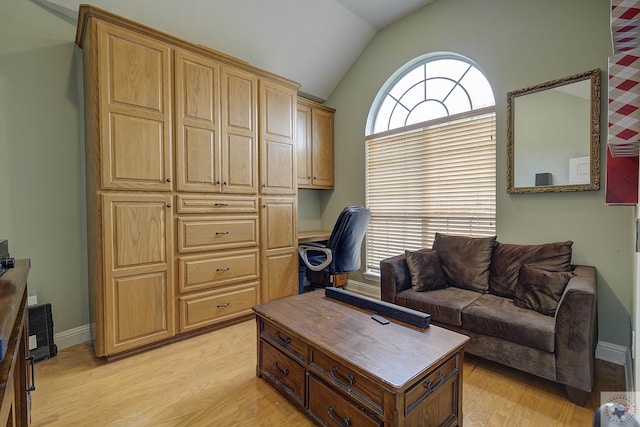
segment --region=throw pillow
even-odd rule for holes
[[[412,287],[414,290],[419,292],[437,289],[441,289],[447,287],[447,282],[441,267],[440,260],[436,251],[415,251],[413,252],[406,250],[405,255],[406,261],[410,272]]]
[[[447,280],[451,286],[483,292],[488,290],[490,262],[495,241],[495,236],[479,238],[449,235],[436,233],[432,249],[437,251]]]
[[[496,242],[493,253],[490,270],[489,287],[490,292],[497,295],[510,298],[514,297],[519,272],[522,265],[526,264],[533,267],[549,271],[567,271],[571,270],[572,241],[550,243],[534,245],[507,244]]]
[[[518,280],[515,290],[515,296],[513,300],[514,305],[519,307],[533,310],[546,315],[553,316],[570,278],[574,276],[574,272],[555,272],[543,270],[529,266],[525,264],[520,269]]]

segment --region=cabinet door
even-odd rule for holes
[[[261,284],[260,301],[265,302],[297,294],[298,286],[297,219],[297,205],[296,198],[261,198]]]
[[[312,160],[311,162],[312,150],[311,121],[311,111],[310,107],[299,103],[297,109],[296,124],[297,122],[296,133],[297,161],[297,180],[298,188],[310,188],[312,183]]]
[[[253,194],[257,194],[257,167],[258,149],[257,140],[258,133],[257,118],[257,77],[252,74],[225,65],[221,68],[222,138],[222,192]]]
[[[175,94],[176,136],[176,163],[177,189],[181,191],[221,192],[221,177],[219,77],[219,65],[215,62],[205,58],[177,50],[175,54]]]
[[[334,142],[334,114],[325,110],[314,109],[312,112],[312,131],[313,149],[312,160],[313,164],[312,168],[313,174],[312,183],[315,188],[333,188],[334,182],[334,154],[333,150]]]
[[[103,189],[131,189],[165,191],[171,190],[172,168],[170,111],[171,93],[170,47],[159,42],[100,21],[97,26],[98,32],[99,72],[99,105],[101,153],[101,181]]]
[[[105,256],[104,309],[105,355],[135,348],[173,336],[175,327],[175,315],[172,265],[173,241],[171,227],[172,219],[171,196],[134,194],[103,194],[103,209]]]
[[[261,119],[260,164],[260,193],[265,194],[279,194],[294,195],[297,191],[297,171],[296,150],[294,137],[295,127],[296,101],[296,92],[293,88],[262,79],[260,89],[260,115]]]

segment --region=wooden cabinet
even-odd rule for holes
[[[319,425],[364,426],[450,426],[463,425],[462,412],[462,383],[463,345],[470,339],[465,336],[433,325],[426,329],[414,328],[393,320],[388,325],[381,325],[373,321],[369,312],[326,297],[323,292],[315,291],[255,306],[258,339],[256,375],[265,379]]]
[[[1,278],[3,292],[0,296],[0,338],[6,351],[3,358],[0,362],[0,426],[25,426],[29,425],[30,393],[33,389],[30,378],[32,378],[33,360],[29,358],[28,340],[27,278],[30,267],[30,259],[16,260],[16,266],[5,273]]]
[[[261,253],[262,275],[260,301],[265,302],[297,294],[298,288],[297,217],[297,202],[295,198],[285,197],[281,198],[261,197]]]
[[[95,71],[100,77],[98,81],[100,105],[98,113],[100,120],[102,189],[114,189],[166,191],[171,190],[172,168],[171,127],[170,123],[171,91],[170,49],[167,45],[104,22],[98,22],[95,27],[100,58]]]
[[[91,6],[81,5],[76,42],[83,49],[90,315],[96,355],[113,356],[173,340],[178,335],[221,325],[251,315],[251,307],[257,303],[262,291],[271,298],[287,295],[298,275],[290,262],[295,251],[296,217],[295,153],[294,148],[295,99],[299,85],[224,54],[182,40]],[[286,197],[286,221],[266,225],[284,231],[287,247],[262,248],[263,237],[269,236],[258,205],[259,193]],[[263,260],[268,260],[268,273],[278,281],[263,282]]]
[[[173,249],[171,196],[163,194],[133,194],[110,193],[103,195],[103,224],[105,253],[104,263],[105,267],[103,305],[105,327],[97,329],[95,338],[106,355],[129,350],[174,336],[173,270],[172,255]]]
[[[296,154],[294,134],[295,130],[296,98],[296,92],[289,87],[262,78],[260,83],[261,105],[261,117],[260,176],[261,184],[260,193],[267,195],[288,195],[295,196],[297,192],[296,177]]]
[[[332,189],[334,185],[334,154],[333,150],[334,140],[334,109],[302,98],[298,98],[297,107],[297,128],[296,132],[297,154],[297,180],[298,188],[313,189]]]

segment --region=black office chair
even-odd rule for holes
[[[324,287],[336,284],[341,285],[346,283],[349,273],[359,269],[361,264],[360,248],[371,217],[371,211],[361,206],[347,206],[341,212],[327,241],[323,243],[309,243],[298,246],[301,261],[306,267],[306,276],[313,287]]]

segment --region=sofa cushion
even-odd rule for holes
[[[439,256],[435,250],[428,251],[422,250],[413,252],[405,250],[405,258],[410,272],[412,288],[419,292],[431,290],[440,289],[447,287],[447,282],[441,267]]]
[[[458,326],[462,324],[461,314],[463,309],[482,295],[478,292],[452,287],[436,290],[425,292],[418,292],[412,289],[405,290],[397,294],[395,302],[396,304],[414,309],[431,315],[431,320],[437,322]]]
[[[494,294],[511,298],[515,297],[515,288],[518,280],[518,276],[521,266],[525,264],[540,269],[550,271],[567,271],[571,270],[572,241],[566,241],[536,245],[529,245],[507,244],[496,242],[493,252],[490,269],[489,286],[489,292]]]
[[[465,307],[462,312],[462,327],[474,332],[499,338],[553,353],[555,334],[553,317],[543,315],[535,311],[517,307],[513,304],[511,299],[501,297],[491,294],[483,294],[472,303]]]
[[[574,276],[574,272],[552,272],[532,267],[525,264],[521,267],[518,278],[518,282],[515,289],[515,296],[513,300],[514,305],[518,307],[534,310],[542,314],[553,316],[569,280]]]
[[[476,238],[464,236],[458,236],[436,233],[433,245],[433,249],[437,251],[447,280],[451,286],[478,291],[487,291],[489,287],[489,272],[492,253],[496,237],[495,236],[480,238]]]

